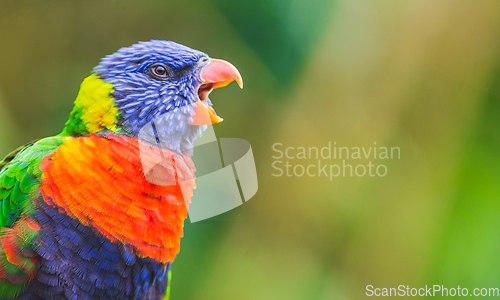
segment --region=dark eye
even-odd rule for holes
[[[152,73],[156,76],[160,78],[166,78],[168,75],[167,68],[162,64],[157,64],[152,66]]]

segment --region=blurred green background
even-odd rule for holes
[[[81,83],[103,56],[142,40],[159,39],[173,40],[234,63],[243,75],[246,87],[241,92],[235,84],[212,93],[211,99],[224,122],[215,126],[217,136],[245,138],[252,144],[259,178],[259,190],[255,197],[237,209],[211,219],[187,225],[180,253],[173,266],[172,300],[187,299],[273,299],[364,299],[367,284],[379,287],[442,285],[449,287],[500,287],[500,2],[495,0],[471,1],[397,0],[303,0],[121,1],[0,0],[0,156],[33,139],[60,133]],[[286,146],[323,147],[330,141],[347,147],[396,146],[401,148],[401,159],[385,161],[389,171],[386,177],[339,177],[330,182],[328,178],[274,177],[272,144],[279,142]]]

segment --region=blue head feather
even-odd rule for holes
[[[179,153],[190,152],[193,140],[207,127],[190,125],[188,123],[193,112],[192,104],[198,100],[197,88],[203,83],[200,75],[201,69],[209,62],[209,57],[204,53],[170,41],[153,40],[148,42],[140,42],[129,47],[122,48],[113,54],[106,56],[94,70],[100,78],[112,84],[114,88],[113,98],[119,110],[119,125],[129,135],[138,136],[141,129],[152,124],[154,128],[150,133],[152,140],[159,140],[171,150]],[[167,74],[166,78],[159,78],[153,74],[152,69],[159,64],[166,68]]]

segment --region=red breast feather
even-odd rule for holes
[[[160,149],[143,144],[134,138],[111,135],[102,136],[92,135],[87,137],[65,138],[63,143],[55,153],[47,157],[40,167],[43,171],[41,191],[45,202],[58,207],[61,211],[78,220],[87,226],[93,226],[112,241],[120,241],[134,247],[138,256],[151,258],[165,263],[173,260],[180,249],[180,239],[183,235],[183,226],[193,189],[195,188],[194,175],[195,168],[189,156],[176,154],[168,150]]]

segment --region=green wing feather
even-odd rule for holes
[[[39,140],[35,140],[18,148],[7,155],[0,163],[0,171],[17,156],[18,153],[32,145]]]
[[[39,188],[40,182],[41,172],[39,168],[41,162],[45,156],[51,153],[62,144],[62,137],[50,137],[29,144],[16,150],[7,156],[0,164],[0,227],[5,227],[10,228],[20,215],[25,202],[31,195],[35,191]]]
[[[9,154],[0,164],[0,299],[13,299],[24,290],[25,284],[36,267],[29,256],[20,253],[29,253],[28,249],[32,238],[36,235],[36,231],[30,228],[22,214],[27,215],[33,195],[39,190],[42,172],[39,167],[44,157],[51,153],[63,143],[62,137],[50,137],[26,145]]]

